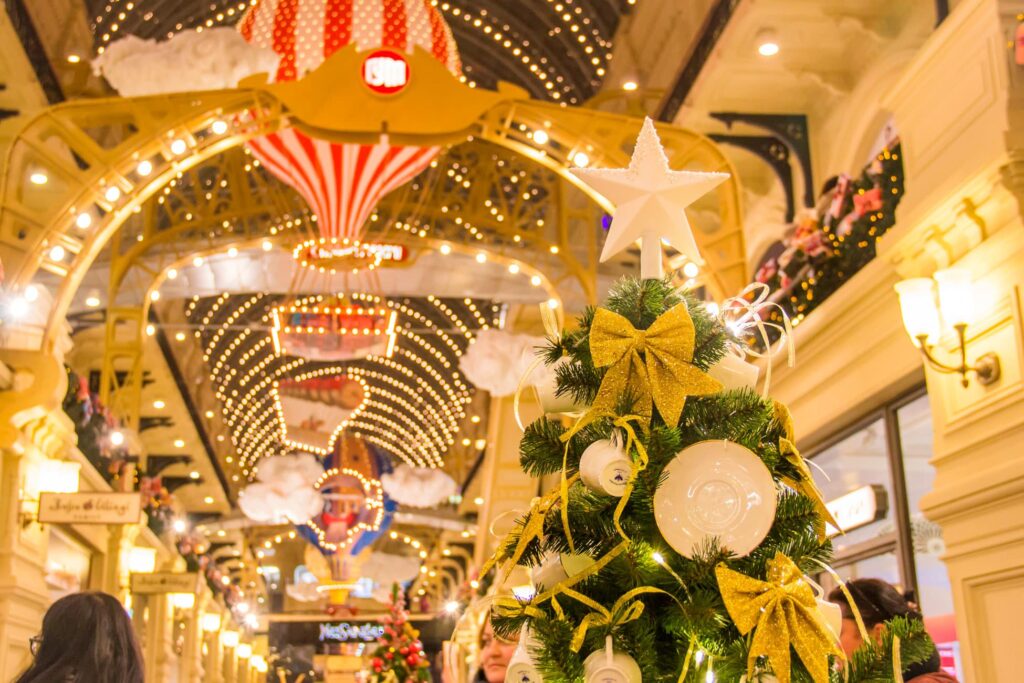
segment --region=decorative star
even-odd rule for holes
[[[695,263],[703,263],[684,209],[728,178],[730,174],[715,172],[672,171],[651,118],[645,118],[628,169],[604,169],[572,168],[571,172],[615,205],[614,215],[600,259],[602,263],[640,239],[642,243],[642,277],[661,277],[661,239],[665,241]]]

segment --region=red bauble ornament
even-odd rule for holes
[[[386,659],[391,660],[393,659],[393,654],[390,652],[388,652],[384,654],[384,655]]]

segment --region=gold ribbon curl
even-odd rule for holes
[[[781,481],[791,488],[802,494],[811,500],[819,518],[815,525],[819,541],[823,541],[827,538],[826,523],[841,531],[841,527],[825,504],[822,493],[815,483],[809,467],[793,443],[788,438],[780,438],[779,451],[783,458],[797,469],[800,475],[799,480],[788,477],[781,477]]]
[[[623,393],[629,391],[640,402],[634,411],[648,419],[652,413],[652,405],[657,408],[666,423],[674,427],[679,421],[687,396],[715,393],[722,390],[722,384],[692,364],[695,344],[695,328],[685,303],[680,303],[663,313],[645,330],[638,330],[623,316],[603,308],[597,310],[590,329],[589,340],[593,362],[596,367],[610,366],[603,378],[593,408],[600,410],[612,410]]]
[[[594,600],[572,589],[564,589],[561,593],[580,602],[588,607],[593,611],[584,616],[574,633],[570,648],[574,652],[579,652],[590,627],[607,625],[613,628],[630,622],[640,617],[644,610],[644,603],[637,599],[639,595],[655,593],[669,595],[666,591],[650,586],[643,586],[631,590],[619,597],[610,610]]]
[[[513,550],[511,550],[512,533],[501,542],[493,555],[485,562],[480,571],[480,576],[484,576],[494,567],[500,563],[506,566],[498,583],[503,583],[512,569],[518,564],[530,542],[542,536],[545,519],[553,504],[559,500],[560,491],[557,489],[534,501],[524,519],[523,527]],[[578,474],[571,478],[570,483],[578,478]]]
[[[843,656],[820,617],[814,592],[802,577],[802,572],[790,558],[780,552],[768,564],[768,581],[763,581],[729,569],[721,564],[715,568],[720,591],[729,614],[743,636],[754,631],[748,657],[748,679],[752,677],[758,657],[767,656],[780,683],[790,683],[790,644],[794,648],[815,683],[827,683],[829,679],[829,655]]]

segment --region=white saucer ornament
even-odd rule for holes
[[[722,440],[711,440],[697,443],[682,450],[664,469],[663,480],[654,495],[654,514],[659,529],[668,544],[682,556],[692,558],[697,549],[710,538],[717,538],[720,544],[739,556],[746,556],[762,542],[772,526],[776,510],[776,488],[770,472],[756,454],[738,443]]]
[[[539,645],[532,635],[528,625],[524,624],[520,633],[518,644],[509,662],[504,679],[505,683],[542,683],[544,679],[539,672],[530,655],[530,649],[538,649]]]
[[[609,439],[601,439],[590,444],[582,454],[579,467],[580,476],[584,484],[593,491],[615,497],[623,497],[632,472],[633,464],[616,433]]]
[[[642,679],[640,667],[632,657],[626,653],[614,650],[611,636],[607,636],[604,649],[593,652],[584,662],[584,683],[641,683]]]

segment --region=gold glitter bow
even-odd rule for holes
[[[695,341],[695,329],[685,303],[679,303],[660,316],[645,330],[637,330],[625,317],[603,308],[597,310],[590,331],[590,350],[595,367],[610,366],[603,379],[594,403],[596,409],[613,409],[620,395],[629,390],[640,401],[635,411],[648,418],[652,413],[652,402],[668,425],[675,426],[679,421],[687,396],[720,392],[723,385],[692,364]]]
[[[791,559],[779,552],[768,563],[768,581],[762,581],[731,570],[723,565],[715,567],[719,588],[728,611],[741,633],[745,635],[754,630],[748,658],[748,679],[753,675],[758,656],[767,656],[779,683],[790,683],[790,644],[794,648],[815,683],[826,683],[829,679],[829,655],[843,656],[834,643],[832,635],[820,618],[814,592],[802,577],[801,571]]]

